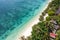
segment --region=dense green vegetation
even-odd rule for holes
[[[47,27],[46,27],[44,22],[39,22],[38,24],[33,26],[32,35],[32,40],[45,40],[43,39],[48,40],[48,31]],[[40,34],[41,34],[41,35],[40,36]]]
[[[32,31],[32,35],[29,37],[25,39],[29,40],[53,40],[51,39],[56,40],[60,40],[60,18],[60,13],[56,14],[56,10],[57,12],[60,6],[60,0],[53,0],[49,5],[47,9],[43,12],[39,19],[41,21],[39,23],[33,26]],[[57,31],[54,33],[58,35],[57,36],[56,38],[51,38],[49,34],[50,34],[50,32],[54,31],[54,29]],[[44,17],[47,12],[48,16],[47,16],[45,21],[44,22]],[[59,28],[58,29],[55,29],[55,27],[56,25],[59,26]],[[51,24],[51,20],[52,20],[57,23],[54,24],[53,21]]]

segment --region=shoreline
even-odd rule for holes
[[[19,38],[21,37],[22,36],[26,37],[25,38],[31,35],[32,27],[34,25],[38,23],[39,21],[40,16],[39,18],[39,16],[43,13],[41,12],[45,12],[44,11],[48,6],[48,4],[53,0],[50,0],[46,5],[44,9],[40,12],[37,12],[40,14],[38,14],[33,18],[25,25],[23,26],[26,26],[24,30],[23,28],[23,30],[20,34]],[[45,17],[48,16],[46,13]],[[21,39],[19,39],[17,39],[19,40]]]
[[[32,27],[34,25],[38,23],[39,21],[39,16],[43,13],[41,12],[45,12],[44,11],[48,6],[48,4],[52,1],[50,0],[49,1],[43,9],[42,11],[38,11],[38,13],[35,17],[34,15],[34,18],[33,18],[23,26],[25,27],[21,29],[23,29],[23,30],[19,32],[18,32],[16,37],[18,38],[16,39],[15,37],[15,40],[20,40],[19,38],[22,36],[25,36],[25,38],[31,35]],[[10,39],[9,37],[7,40]]]

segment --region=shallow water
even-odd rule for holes
[[[48,1],[46,0],[0,0],[0,40],[5,40],[7,36],[8,37],[10,35],[11,31],[12,31],[18,27],[20,26],[18,25],[22,25],[19,27],[21,28],[24,23],[25,25],[27,21],[28,22],[31,18],[32,20],[32,16],[33,18],[34,16],[38,14],[36,13],[34,13],[36,9],[37,10],[38,10],[40,6],[42,10],[42,6],[47,4],[44,4]]]

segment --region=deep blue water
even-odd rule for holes
[[[28,19],[31,19],[34,15],[36,15],[37,13],[34,13],[35,12],[35,10],[39,9],[39,7],[42,7],[42,5],[47,2],[47,0],[0,0],[0,40],[4,40],[4,38],[6,38],[10,32],[11,33],[11,31],[12,31],[17,28],[19,25],[23,25],[25,23],[29,21]],[[22,26],[20,26],[21,28]],[[42,8],[41,8],[42,9]]]

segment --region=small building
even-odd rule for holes
[[[60,27],[56,21],[52,19],[50,22],[50,23],[54,25],[54,29],[56,30],[60,29]]]
[[[57,22],[53,19],[51,19],[50,23],[57,25]]]
[[[56,38],[57,34],[51,33],[50,34],[51,39],[52,38]]]

